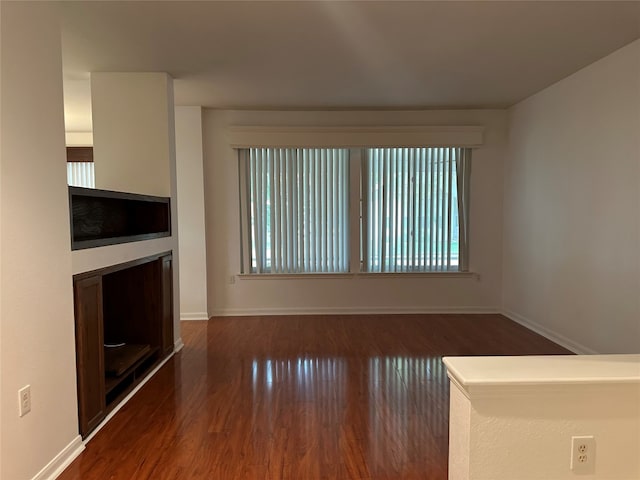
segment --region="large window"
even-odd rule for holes
[[[374,148],[366,150],[363,171],[363,200],[365,204],[363,220],[363,255],[366,271],[373,272],[455,271],[467,269],[467,201],[469,165],[469,150],[460,148]]]
[[[252,148],[240,150],[241,186],[245,224],[244,233],[246,247],[244,252],[249,264],[248,270],[252,273],[314,273],[347,272],[349,268],[348,205],[348,165],[349,151],[345,149],[308,149]]]
[[[239,150],[243,273],[336,273],[354,271],[377,273],[468,271],[468,233],[469,183],[471,150],[464,148],[426,148],[376,148],[354,149],[314,148],[248,148]],[[350,245],[354,246],[355,261],[350,261]],[[360,209],[356,208],[359,191]],[[354,208],[349,208],[350,197]]]

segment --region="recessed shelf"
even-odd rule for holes
[[[78,187],[69,187],[69,199],[71,223],[71,250],[76,250],[121,243],[138,241],[170,236],[171,232],[170,211],[170,199],[166,197],[161,197]]]
[[[151,350],[150,345],[124,345],[117,347],[105,347],[104,353],[105,371],[107,377],[118,377],[123,375],[128,370],[143,359]]]
[[[113,390],[123,384],[135,380],[136,370],[148,359],[157,353],[159,348],[152,348],[148,345],[128,345],[124,347],[117,347],[122,350],[115,352],[111,351],[116,349],[105,348],[105,393],[108,397]]]

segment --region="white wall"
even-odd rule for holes
[[[180,242],[179,250],[180,262],[180,318],[184,320],[204,320],[208,318],[207,307],[206,258],[203,165],[202,122],[202,107],[175,107],[176,119],[176,167],[177,189],[179,199],[178,210],[178,227]]]
[[[502,183],[502,159],[506,143],[506,119],[504,111],[491,110],[477,111],[252,111],[220,111],[205,109],[203,117],[205,197],[207,248],[208,303],[210,315],[336,312],[359,312],[498,311],[500,303],[501,281]],[[485,127],[484,147],[474,151],[471,184],[470,269],[481,274],[480,281],[471,276],[447,278],[429,277],[407,277],[300,279],[236,279],[232,285],[229,279],[240,270],[238,170],[237,158],[227,141],[228,127],[237,125],[272,126],[478,125]]]
[[[1,303],[1,417],[1,478],[9,480],[31,479],[53,459],[62,460],[82,447],[78,434],[75,365],[74,319],[72,297],[68,201],[67,197],[62,85],[61,42],[56,6],[49,3],[2,2],[1,42],[2,46],[1,84],[2,94],[1,252],[2,276],[0,289]],[[32,411],[22,418],[18,417],[18,388],[31,384]],[[48,471],[52,472],[58,464],[54,462]]]
[[[171,196],[170,164],[172,152],[169,143],[174,136],[174,125],[169,123],[169,116],[173,114],[173,80],[165,73],[108,73],[91,73],[91,91],[96,188],[162,196]]]
[[[2,144],[2,140],[4,132],[2,128],[2,119],[3,115],[1,114],[3,93],[2,84],[2,75],[0,75],[0,214],[2,210],[2,159],[3,155]],[[1,406],[2,398],[2,383],[0,380],[0,476],[3,468],[2,456],[3,420],[2,421],[3,413]],[[2,372],[2,330],[1,326],[2,320],[2,296],[0,292],[0,372]],[[2,222],[0,216],[0,254],[2,252]],[[2,41],[0,37],[0,71],[1,73],[2,61]],[[2,283],[2,259],[0,255],[0,286]],[[0,4],[0,36],[2,29],[2,7]]]
[[[171,237],[163,237],[149,240],[78,250],[72,252],[72,273],[75,274],[92,271],[110,266],[128,262],[137,259],[172,250],[175,246],[174,241]]]
[[[509,112],[509,154],[505,164],[503,305],[509,315],[561,341],[579,351],[607,353],[640,352],[640,261],[639,250],[640,172],[640,41],[636,41],[511,108]]]
[[[66,131],[65,134],[66,142],[66,146],[71,147],[93,147],[93,132],[74,132]]]
[[[532,392],[503,398],[484,398],[473,402],[471,407],[470,460],[470,479],[568,480],[580,477],[570,470],[570,455],[571,437],[575,435],[592,435],[596,438],[595,474],[585,476],[591,480],[628,480],[640,478],[640,461],[638,455],[640,447],[640,388],[638,384],[630,385],[623,384],[610,386],[577,386],[567,391]]]

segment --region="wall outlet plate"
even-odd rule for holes
[[[19,416],[22,417],[31,411],[31,398],[30,385],[26,385],[26,386],[20,389],[18,393],[19,393]]]
[[[570,469],[576,473],[580,473],[582,474],[595,472],[595,456],[596,452],[595,437],[591,435],[592,436],[572,436],[571,441],[571,452]]]

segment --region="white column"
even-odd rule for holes
[[[91,84],[94,153],[96,188],[162,196],[171,196],[171,165],[175,160],[175,152],[171,146],[174,137],[173,110],[173,81],[166,73],[91,73]]]
[[[204,195],[202,127],[202,107],[194,107],[176,107],[176,167],[177,189],[180,200],[178,207],[178,218],[180,268],[179,272],[181,289],[180,302],[180,319],[185,320],[207,320],[207,294]]]

